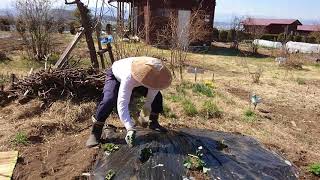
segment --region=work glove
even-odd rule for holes
[[[135,145],[136,137],[136,131],[134,130],[128,130],[125,138],[126,143],[130,146],[128,147],[133,147]]]
[[[138,119],[138,124],[143,127],[145,128],[149,126],[148,125],[150,122],[149,117],[151,113],[151,107],[146,106],[145,105],[141,111],[140,110],[140,115]]]

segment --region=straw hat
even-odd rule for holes
[[[164,89],[170,86],[170,85],[172,81],[172,77],[170,72],[168,68],[164,65],[160,59],[149,57],[134,57],[134,59],[132,63],[131,72],[133,78],[148,88],[160,90]]]

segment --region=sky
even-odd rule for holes
[[[216,13],[216,20],[226,21],[231,20],[233,16],[252,16],[270,18],[288,18],[313,21],[320,22],[320,0],[217,0]],[[11,6],[15,0],[0,0],[0,10]],[[81,1],[85,2],[89,1],[93,8],[95,0],[83,0]],[[63,4],[65,0],[55,0],[55,2]]]
[[[228,16],[232,15],[237,16],[241,15],[242,16],[256,16],[270,18],[286,18],[307,20],[311,20],[320,21],[320,0],[217,0],[216,13],[218,19],[223,17],[224,15]]]

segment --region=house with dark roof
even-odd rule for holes
[[[320,25],[299,25],[297,28],[298,33],[302,35],[307,35],[314,32],[320,32]]]
[[[265,33],[272,34],[289,33],[294,33],[296,32],[299,25],[303,25],[302,24],[299,20],[295,19],[267,19],[251,18],[247,18],[247,19],[243,21],[243,24],[245,31],[249,32],[253,30],[251,29],[263,29]]]

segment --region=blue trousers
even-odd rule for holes
[[[98,105],[95,117],[97,121],[102,122],[104,123],[111,113],[116,106],[117,104],[118,92],[120,84],[120,83],[115,77],[113,73],[111,67],[106,73],[106,77],[105,84],[103,90],[103,94],[101,102]],[[161,93],[159,92],[155,97],[155,98],[151,106],[152,110],[151,113],[153,113],[158,114],[163,112],[163,98]],[[148,90],[146,87],[142,86],[133,89],[133,93],[131,94],[138,94],[142,96],[146,97]]]

